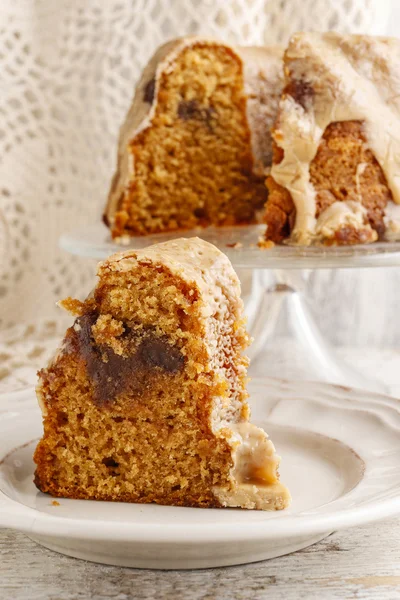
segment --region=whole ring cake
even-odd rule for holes
[[[266,240],[276,243],[343,245],[373,242],[379,240],[398,241],[400,237],[400,46],[399,40],[360,35],[343,35],[332,33],[298,33],[292,37],[282,59],[280,48],[233,48],[221,42],[197,38],[183,38],[161,47],[145,69],[120,137],[117,167],[104,217],[115,238],[203,226],[258,223],[265,204]]]
[[[140,235],[210,225],[229,225],[255,222],[266,201],[265,173],[272,161],[272,144],[270,129],[275,117],[281,89],[281,67],[282,51],[278,48],[233,48],[221,42],[190,36],[167,43],[158,50],[145,69],[136,90],[135,97],[120,133],[117,168],[111,187],[104,217],[115,238],[132,235]]]
[[[250,423],[246,389],[247,361],[244,352],[248,344],[238,279],[227,257],[209,243],[196,238],[171,241],[142,250],[118,253],[99,265],[99,280],[92,294],[84,302],[68,299],[62,305],[78,317],[67,331],[62,345],[48,366],[40,371],[37,393],[43,416],[44,434],[37,447],[34,459],[36,463],[35,483],[41,491],[62,497],[206,507],[232,506],[271,510],[284,509],[291,498],[278,476],[279,458],[271,441],[263,430]]]

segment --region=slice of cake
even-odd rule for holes
[[[278,473],[279,457],[264,431],[249,423],[249,408],[246,398],[247,359],[243,354],[248,344],[238,279],[227,257],[213,246],[199,239],[181,239],[140,250],[118,253],[99,265],[99,281],[93,293],[82,303],[68,298],[62,305],[79,316],[67,332],[61,347],[48,367],[39,372],[38,399],[43,412],[44,434],[35,452],[35,483],[41,491],[63,497],[205,507],[233,506],[272,510],[285,508],[291,500],[288,491],[280,482]]]
[[[117,168],[109,194],[104,219],[114,238],[190,228],[198,226],[253,223],[266,200],[265,170],[272,162],[270,127],[275,117],[282,86],[282,51],[278,48],[233,48],[221,42],[193,37],[172,41],[159,49],[145,69],[137,88],[133,102],[120,133]]]
[[[273,132],[274,146],[274,162],[268,182],[269,196],[266,206],[267,239],[278,242],[288,239],[294,243],[308,245],[314,243],[341,245],[372,242],[379,239],[400,239],[400,40],[356,35],[352,36],[333,33],[300,33],[293,36],[284,57],[286,82]]]

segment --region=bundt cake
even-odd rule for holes
[[[255,222],[263,208],[268,194],[265,184],[266,169],[272,163],[272,144],[270,128],[275,117],[282,84],[282,51],[278,48],[233,48],[221,42],[194,37],[175,40],[159,48],[142,74],[133,102],[120,132],[117,167],[112,183],[104,216],[114,238],[192,228],[197,226],[242,224]]]
[[[238,279],[227,257],[209,243],[193,237],[152,246],[144,250],[118,253],[99,265],[97,287],[84,302],[68,299],[61,304],[78,317],[67,331],[61,347],[48,366],[39,372],[38,398],[43,414],[44,434],[37,447],[34,458],[36,464],[35,483],[40,490],[61,497],[204,507],[232,506],[271,510],[284,509],[291,498],[278,476],[279,457],[264,431],[250,423],[246,388],[247,360],[243,354],[248,344]]]
[[[273,128],[274,152],[273,164],[268,181],[269,197],[266,205],[265,220],[267,225],[266,238],[278,243],[285,240],[304,245],[314,244],[341,245],[372,242],[379,239],[398,240],[400,234],[400,40],[394,39],[332,33],[298,33],[292,37],[284,56],[285,85],[279,105],[277,119]]]

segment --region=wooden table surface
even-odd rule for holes
[[[0,600],[80,600],[87,599],[140,600],[174,600],[185,597],[189,600],[242,599],[260,600],[270,598],[278,600],[326,599],[333,600],[351,599],[392,600],[400,599],[400,518],[381,522],[333,534],[321,542],[294,554],[263,562],[240,566],[194,571],[158,571],[130,569],[100,565],[70,558],[42,548],[22,534],[6,529],[0,530]],[[371,352],[348,350],[344,353],[355,365],[372,370],[387,382],[392,395],[400,396],[400,351]]]

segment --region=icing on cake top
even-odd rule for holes
[[[285,152],[282,161],[272,167],[271,174],[275,181],[290,192],[296,208],[296,221],[292,236],[293,241],[302,244],[309,244],[321,234],[321,225],[316,218],[316,192],[310,181],[310,164],[315,156],[326,127],[333,122],[355,120],[362,121],[368,144],[384,173],[395,202],[400,205],[400,42],[395,39],[353,35],[342,35],[332,32],[323,34],[317,33],[298,33],[292,37],[285,55],[285,73],[294,95],[284,94],[280,103],[278,117],[273,136],[277,144]],[[338,201],[330,209],[330,213],[324,217],[323,227],[333,229],[338,222],[365,227],[354,207]]]

